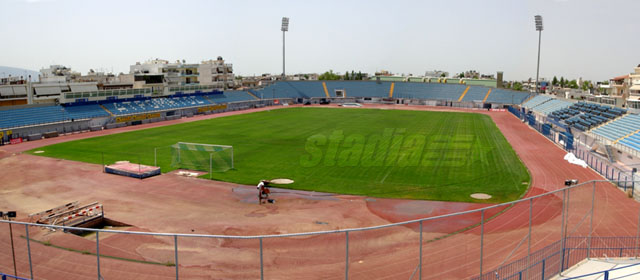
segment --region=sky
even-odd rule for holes
[[[194,63],[220,56],[234,65],[236,75],[256,75],[282,72],[282,46],[281,17],[290,17],[290,26],[286,36],[286,70],[287,74],[357,71],[372,73],[382,69],[396,74],[424,75],[427,70],[443,70],[452,73],[473,70],[489,74],[502,70],[506,80],[525,80],[536,75],[538,36],[534,23],[534,15],[542,14],[544,22],[541,44],[540,76],[550,79],[554,76],[598,81],[629,73],[640,63],[640,39],[637,13],[640,9],[640,0],[534,0],[382,1],[182,1],[12,0],[0,0],[0,65],[37,70],[59,63],[82,73],[93,70],[128,74],[130,64],[156,58],[174,61],[179,59]]]

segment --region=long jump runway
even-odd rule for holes
[[[368,198],[345,195],[311,195],[305,192],[285,191],[275,194],[278,203],[271,205],[256,204],[255,187],[183,177],[171,174],[140,180],[100,173],[102,166],[23,154],[18,152],[49,144],[155,126],[222,116],[211,115],[161,123],[59,137],[0,148],[0,204],[7,210],[18,210],[20,220],[27,220],[25,215],[72,201],[99,201],[105,205],[105,217],[132,225],[123,229],[135,231],[189,233],[245,236],[319,231],[372,226],[480,208],[489,205],[479,204]],[[560,193],[529,202],[486,212],[486,218],[505,211],[484,224],[483,272],[526,256],[529,214],[532,218],[531,251],[538,250],[559,239],[561,235],[561,207],[564,194]],[[508,113],[419,106],[366,106],[386,109],[470,111],[490,115],[531,173],[532,181],[527,197],[558,189],[566,179],[578,179],[582,182],[603,178],[593,171],[563,161],[564,151]],[[289,238],[263,239],[265,279],[345,279],[345,233]],[[349,279],[407,279],[416,272],[419,258],[419,228],[414,224],[371,231],[353,232],[349,234]],[[480,272],[480,228],[476,227],[444,238],[448,232],[474,224],[480,220],[480,213],[474,213],[423,224],[423,279],[457,279],[475,276]],[[259,279],[259,240],[179,238],[179,274],[182,279]],[[105,279],[175,279],[173,238],[126,235],[100,234],[100,254],[127,260],[100,257],[101,273]],[[95,279],[97,274],[95,251],[95,235],[79,236],[30,228],[30,236],[41,243],[31,242],[35,279]],[[638,225],[639,205],[611,184],[597,184],[592,236],[633,236]],[[567,230],[575,235],[585,235],[589,224],[579,222],[591,207],[591,187],[570,192],[569,225],[581,225]],[[28,260],[24,227],[16,225],[13,229],[18,275],[28,277]],[[9,238],[0,238],[0,272],[13,273],[13,266]],[[9,227],[0,225],[0,236],[9,237]],[[250,111],[235,111],[224,115],[246,113]],[[73,252],[55,246],[77,250]]]

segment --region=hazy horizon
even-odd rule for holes
[[[287,74],[306,73],[360,71],[371,73],[384,69],[396,74],[422,75],[428,70],[444,70],[452,74],[473,69],[487,75],[504,70],[505,80],[523,80],[535,77],[538,40],[533,18],[537,13],[543,16],[545,29],[542,33],[540,76],[550,79],[554,76],[599,81],[629,73],[640,63],[639,38],[630,34],[636,25],[634,13],[640,9],[640,2],[628,0],[608,1],[587,0],[469,1],[406,1],[390,3],[383,1],[326,1],[319,3],[283,1],[130,1],[24,0],[0,0],[1,65],[38,71],[52,64],[64,65],[84,74],[90,70],[128,73],[130,65],[150,59],[183,60],[194,63],[221,56],[234,65],[236,75],[280,74],[282,70],[282,35],[279,22],[284,15],[292,19],[286,37],[287,59]]]

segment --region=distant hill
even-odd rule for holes
[[[13,76],[24,76],[25,78],[29,75],[31,75],[32,79],[32,81],[38,81],[38,76],[39,72],[31,70],[19,68],[3,66],[0,66],[0,77],[6,77],[10,75]]]

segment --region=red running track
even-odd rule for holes
[[[81,138],[219,116],[213,115],[126,128],[74,135],[2,147],[0,168],[16,167],[24,170],[0,173],[8,186],[0,187],[4,195],[3,205],[26,207],[23,211],[37,209],[34,205],[63,198],[106,199],[107,213],[121,221],[136,225],[131,230],[167,231],[194,228],[199,233],[240,235],[294,232],[369,226],[478,208],[487,205],[374,199],[349,196],[334,196],[326,199],[283,195],[274,206],[259,206],[246,203],[254,196],[252,192],[232,184],[163,176],[141,181],[132,181],[114,176],[94,175],[93,165],[69,162],[58,166],[58,160],[11,154],[44,145]],[[526,256],[529,243],[527,238],[531,205],[532,227],[531,250],[535,251],[559,239],[561,230],[563,192],[512,206],[484,225],[483,272]],[[564,151],[509,113],[422,106],[366,106],[391,109],[457,111],[489,114],[531,173],[532,182],[527,197],[562,188],[565,179],[578,179],[582,182],[603,178],[593,171],[563,161]],[[297,238],[264,239],[265,278],[270,279],[344,279],[345,241],[344,233]],[[351,279],[408,279],[416,270],[418,263],[418,225],[351,233],[349,237],[349,275]],[[423,279],[458,279],[476,276],[480,271],[480,228],[476,227],[445,238],[440,238],[453,231],[480,222],[480,212],[423,223]],[[239,240],[215,241],[187,239],[180,241],[180,277],[188,279],[234,279],[259,278],[257,242]],[[596,184],[593,226],[593,236],[634,236],[638,224],[639,205],[609,183]],[[97,273],[95,256],[80,254],[32,243],[36,275],[40,279],[93,279]],[[117,235],[101,238],[101,252],[115,256],[152,261],[172,260],[172,242],[168,240]],[[106,279],[172,279],[175,268],[159,265],[142,264],[102,258],[102,271]],[[569,236],[584,236],[588,234],[590,220],[585,214],[591,209],[592,189],[590,185],[569,191],[569,213],[566,217]],[[38,232],[34,234],[41,240],[53,240],[55,244],[94,252],[92,240],[63,234]],[[48,173],[51,178],[37,179],[30,169],[63,168],[67,165],[73,170],[83,170],[74,176],[89,182],[63,186],[55,171]],[[164,209],[180,206],[195,219],[207,219],[206,211],[221,211],[214,221],[194,224],[194,219],[177,219]],[[8,239],[1,239],[0,244],[0,271],[12,272]],[[116,198],[112,193],[126,193],[133,200],[148,200],[143,210],[130,201]],[[18,253],[18,268],[22,277],[27,270],[26,253],[21,249]],[[45,191],[66,189],[74,195],[52,195]],[[14,232],[16,245],[24,249],[25,241]],[[313,220],[328,223],[308,226],[303,223]],[[107,187],[87,189],[108,180]],[[8,234],[7,228],[0,225],[0,237]],[[502,209],[487,211],[485,218],[492,216]],[[139,217],[130,217],[132,212],[140,213]],[[214,195],[207,190],[218,190]],[[148,219],[154,214],[160,217]]]

